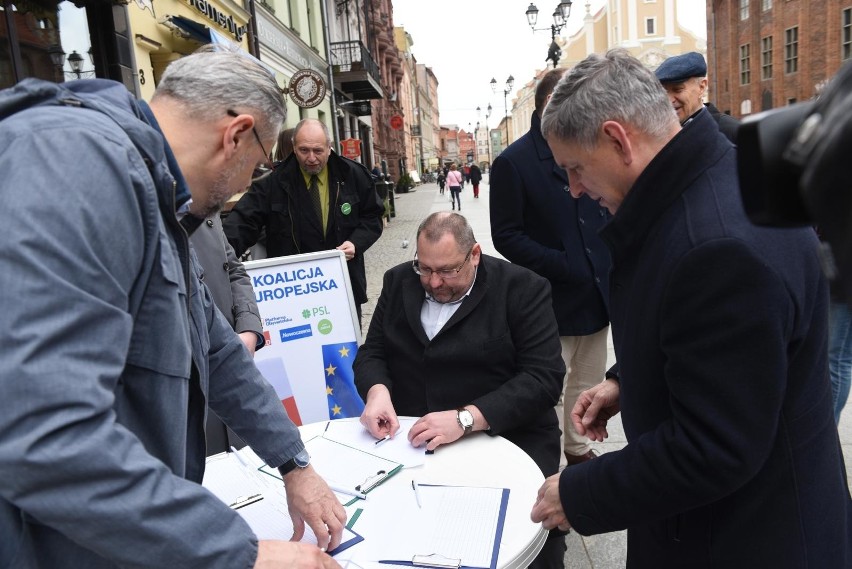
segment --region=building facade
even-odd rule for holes
[[[7,88],[26,78],[36,78],[58,82],[74,79],[98,77],[112,79],[123,83],[131,93],[138,95],[139,80],[136,76],[132,34],[125,5],[99,0],[85,0],[53,2],[0,0],[0,88]]]
[[[825,0],[818,2],[803,0],[707,0],[708,26],[708,69],[711,98],[719,109],[738,117],[809,99],[818,93],[825,84],[852,55],[852,0]]]

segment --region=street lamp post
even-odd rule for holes
[[[548,54],[545,61],[552,61],[554,69],[557,65],[561,54],[561,50],[555,40],[556,36],[561,32],[569,17],[572,4],[572,0],[565,0],[559,2],[552,16],[553,22],[549,28],[535,28],[539,10],[537,8],[534,3],[531,3],[525,13],[529,24],[533,32],[550,30],[551,34],[552,42],[548,50]]]
[[[489,103],[486,110],[485,121],[486,143],[486,147],[488,164],[490,170],[491,160],[491,148],[490,131],[488,125],[488,120],[492,113],[492,107],[490,103]],[[482,117],[481,116],[481,107],[476,108],[478,118]],[[477,129],[479,126],[479,120],[477,123]]]
[[[508,117],[507,96],[512,91],[514,83],[514,78],[510,74],[506,81],[504,91],[503,89],[504,101],[504,119],[506,130],[506,140],[507,146],[509,141],[508,124]],[[497,93],[497,83],[495,78],[491,79],[490,84],[493,92]]]
[[[66,58],[66,54],[59,45],[53,45],[47,50],[52,62],[59,72],[65,75],[73,74],[78,80],[83,76],[94,76],[95,69],[87,70],[83,70],[84,60],[83,56],[74,49],[71,54],[67,55],[67,61],[72,71],[66,73],[63,69]],[[88,51],[89,59],[93,60],[92,50],[90,46]]]

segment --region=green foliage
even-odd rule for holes
[[[396,184],[397,191],[402,192],[406,192],[414,187],[414,182],[411,176],[405,171],[400,177]]]

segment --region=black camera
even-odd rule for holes
[[[823,264],[828,277],[834,280],[838,290],[847,301],[852,301],[852,61],[843,66],[817,99],[747,117],[737,133],[738,173],[746,213],[754,224],[780,227],[815,225],[827,246]]]

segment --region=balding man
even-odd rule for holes
[[[240,255],[256,243],[265,229],[268,258],[334,249],[345,252],[357,313],[361,316],[361,305],[367,301],[364,253],[381,235],[383,206],[375,191],[374,179],[363,165],[338,155],[331,150],[331,139],[326,125],[315,119],[304,119],[295,126],[293,138],[293,153],[269,175],[255,182],[233,209],[224,222],[225,233],[232,247]]]

